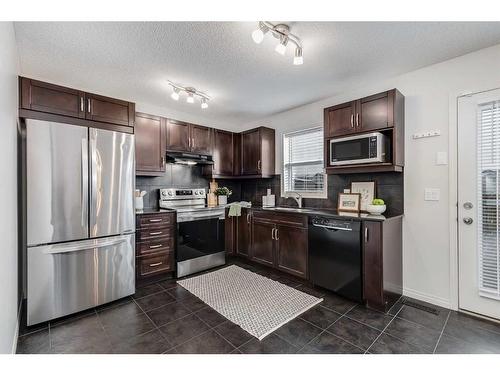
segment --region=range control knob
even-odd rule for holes
[[[166,192],[164,191],[162,191],[161,194],[162,196],[166,196]]]
[[[172,191],[168,191],[168,195],[171,196],[173,195],[173,192]]]

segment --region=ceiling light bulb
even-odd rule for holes
[[[259,28],[252,32],[252,37],[253,41],[257,44],[259,44],[263,41],[264,37],[264,35],[268,32],[269,28],[261,21],[260,23],[259,21]]]
[[[204,109],[208,108],[208,104],[206,99],[204,98],[202,98],[201,104],[201,108]]]
[[[293,62],[294,65],[302,65],[303,63],[303,59],[302,48],[298,47],[296,47],[295,52],[295,54]]]
[[[285,55],[286,50],[286,46],[288,42],[288,39],[289,38],[281,36],[283,37],[280,37],[280,43],[276,46],[275,51],[280,54],[283,55]]]
[[[187,99],[187,103],[191,103],[190,104],[194,103],[194,98],[193,93],[189,93]]]
[[[174,89],[174,90],[172,94],[171,93],[171,98],[176,101],[179,100],[179,89],[175,88]]]

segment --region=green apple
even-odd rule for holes
[[[384,200],[380,199],[373,199],[372,204],[375,205],[383,205],[385,204]]]

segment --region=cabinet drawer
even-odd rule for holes
[[[273,223],[289,225],[303,227],[307,227],[307,217],[306,215],[291,213],[293,214],[266,211],[254,210],[253,213],[253,218],[258,220],[271,222]]]
[[[167,272],[172,272],[174,269],[174,254],[173,250],[168,252],[160,253],[145,257],[136,258],[137,260],[137,267],[138,277],[144,277],[160,273]]]
[[[137,243],[136,248],[137,256],[141,256],[146,255],[157,252],[164,251],[174,251],[174,239],[175,238],[171,237],[164,238],[158,239]]]
[[[175,232],[173,227],[169,226],[163,227],[156,227],[145,229],[138,230],[136,234],[137,241],[141,241],[157,239],[168,238],[173,238]]]
[[[138,215],[137,225],[138,229],[146,229],[152,227],[168,226],[173,224],[175,220],[174,213],[162,213],[158,214]]]

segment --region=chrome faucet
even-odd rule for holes
[[[302,208],[302,195],[296,192],[291,192],[293,193],[289,193],[284,197],[287,198],[292,198],[297,202],[298,206],[298,208]],[[289,194],[294,194],[297,196],[292,196]]]

